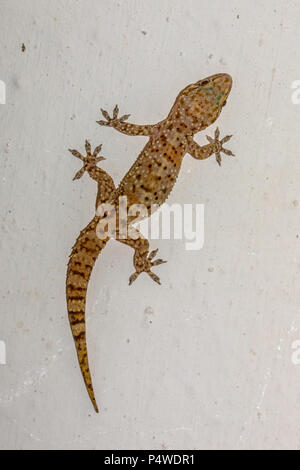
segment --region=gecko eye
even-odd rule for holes
[[[226,105],[227,101],[228,100],[225,100],[222,106],[223,107]]]
[[[205,85],[209,83],[209,80],[205,79],[206,80],[200,81],[200,85]]]

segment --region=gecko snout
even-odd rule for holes
[[[212,84],[220,86],[221,88],[225,87],[229,89],[229,91],[230,91],[232,84],[232,78],[229,74],[225,73],[218,73],[220,74],[215,74],[198,81],[197,85],[201,86],[212,85]]]
[[[225,101],[231,90],[232,86],[232,79],[230,75],[225,73],[223,74],[218,74],[211,77],[212,79],[213,84],[217,87],[225,98]]]

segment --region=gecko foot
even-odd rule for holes
[[[103,115],[106,120],[101,120],[97,121],[98,124],[104,126],[114,127],[116,124],[121,123],[128,119],[130,116],[130,114],[126,115],[124,115],[119,118],[118,117],[119,110],[118,105],[116,105],[113,111],[113,117],[111,118],[108,113],[108,112],[102,109],[101,110],[101,111]]]
[[[134,262],[136,270],[136,272],[130,276],[129,281],[129,285],[131,285],[137,278],[142,272],[146,272],[156,283],[161,284],[159,277],[151,271],[151,268],[167,262],[161,259],[160,258],[154,261],[153,262],[153,258],[157,255],[158,249],[156,249],[151,252],[148,256],[144,257],[139,256],[139,254],[135,255]]]
[[[86,139],[85,146],[86,152],[86,156],[81,155],[79,152],[73,149],[69,149],[70,152],[76,157],[83,161],[83,166],[76,174],[73,179],[74,180],[81,178],[85,171],[88,171],[97,166],[95,165],[100,161],[105,160],[105,157],[99,156],[98,155],[101,150],[102,146],[102,144],[96,147],[93,153],[91,153],[91,147],[90,143]]]
[[[219,133],[219,128],[217,126],[215,133],[215,137],[214,139],[209,136],[206,136],[208,141],[214,146],[214,152],[216,156],[216,160],[220,167],[221,165],[221,152],[225,153],[226,155],[235,156],[230,150],[223,148],[223,144],[227,142],[231,139],[232,135],[228,135],[223,138],[223,139],[219,140],[220,132]]]

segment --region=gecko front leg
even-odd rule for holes
[[[102,114],[106,120],[101,120],[97,121],[98,124],[104,126],[112,127],[122,133],[132,136],[142,135],[145,136],[150,136],[152,130],[154,126],[150,125],[138,125],[125,122],[130,116],[130,114],[124,115],[118,118],[119,109],[117,104],[113,111],[113,117],[110,117],[107,111],[101,109]]]
[[[219,140],[220,133],[218,127],[215,132],[215,137],[214,139],[209,136],[206,136],[209,143],[203,146],[201,146],[194,141],[191,136],[188,140],[188,147],[187,151],[193,158],[198,159],[205,159],[209,157],[214,154],[216,155],[216,160],[221,167],[221,151],[227,155],[235,156],[230,150],[223,148],[223,144],[227,142],[231,139],[232,135],[225,136],[223,139]]]

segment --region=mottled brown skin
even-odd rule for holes
[[[102,146],[97,147],[92,155],[90,144],[86,141],[86,158],[75,150],[70,150],[72,154],[83,161],[83,166],[73,179],[79,179],[86,171],[98,184],[98,192],[96,202],[96,209],[100,203],[111,203],[118,213],[119,196],[127,196],[128,208],[133,204],[144,204],[151,215],[151,206],[163,204],[171,192],[179,173],[183,157],[187,152],[196,159],[203,160],[215,154],[217,162],[221,166],[221,151],[227,155],[233,155],[231,151],[223,148],[223,144],[229,140],[231,135],[219,140],[219,129],[215,133],[215,138],[207,137],[209,143],[201,147],[193,139],[194,134],[204,129],[216,120],[225,104],[232,85],[232,78],[226,74],[217,74],[190,85],[180,92],[167,118],[154,125],[137,125],[126,122],[130,115],[118,117],[118,106],[114,109],[112,119],[106,111],[101,110],[105,120],[98,121],[99,125],[112,127],[127,135],[142,135],[150,137],[148,142],[117,188],[115,188],[112,178],[104,171],[95,165],[104,158],[98,156]],[[86,228],[81,232],[73,248],[68,265],[67,280],[67,302],[70,323],[77,351],[78,359],[87,390],[96,412],[98,411],[92,384],[87,353],[85,319],[85,308],[87,288],[92,269],[98,256],[110,238],[102,240],[95,233],[100,217],[96,215]],[[133,263],[136,270],[129,280],[130,285],[144,271],[156,282],[160,284],[158,276],[152,272],[151,268],[166,262],[161,259],[154,260],[158,250],[153,251],[149,254],[149,241],[141,236],[137,239],[118,239],[118,228],[115,239],[135,249]]]

